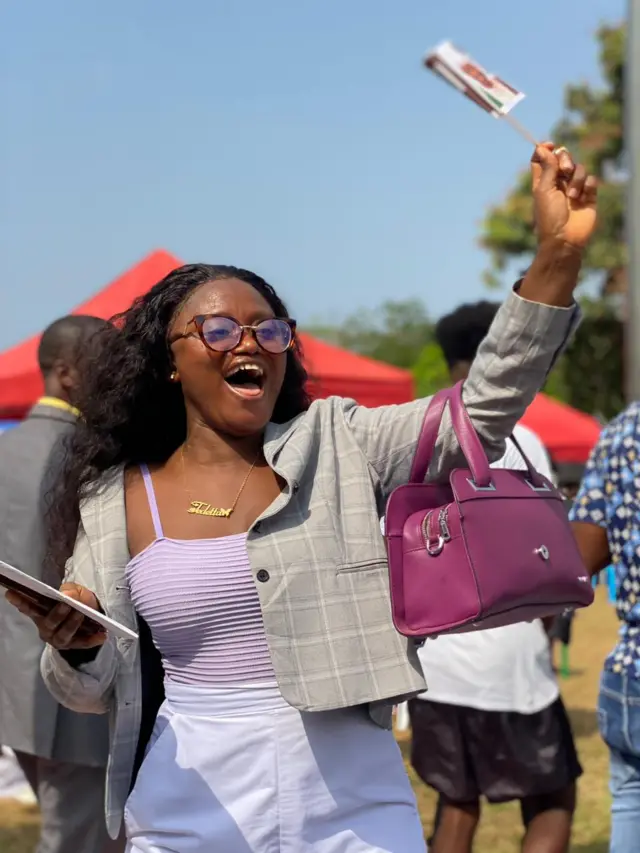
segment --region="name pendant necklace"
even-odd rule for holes
[[[187,484],[184,456],[184,445],[181,449],[181,458],[183,479],[184,487],[190,502],[187,512],[190,514],[213,517],[228,518],[231,516],[235,509],[247,483],[256,465],[260,455],[260,451],[258,452],[243,481],[231,507],[229,508],[216,507],[207,502],[192,500],[192,496]]]

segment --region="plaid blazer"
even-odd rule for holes
[[[363,705],[377,724],[390,727],[392,704],[426,689],[414,643],[395,633],[391,617],[385,547],[379,523],[391,490],[408,480],[414,451],[429,400],[424,398],[404,405],[367,409],[350,400],[334,398],[315,401],[309,410],[285,425],[268,425],[263,449],[268,463],[286,484],[281,494],[248,531],[248,552],[261,604],[266,635],[278,683],[287,702],[304,712]],[[542,384],[578,320],[578,308],[558,309],[523,300],[514,293],[507,298],[477,356],[463,390],[467,410],[492,460],[502,456],[507,438]],[[142,715],[141,662],[138,642],[109,638],[93,661],[74,668],[50,647],[45,650],[41,668],[48,687],[60,703],[80,712],[111,714],[111,749],[106,807],[109,830],[115,837],[131,783]],[[106,477],[96,494],[83,502],[77,544],[67,567],[67,578],[94,590],[107,614],[134,629],[139,627],[123,572],[129,560],[122,468]],[[428,477],[440,479],[463,461],[446,415]]]

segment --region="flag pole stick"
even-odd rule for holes
[[[522,137],[528,142],[536,148],[539,144],[539,143],[534,136],[515,119],[509,112],[505,114],[501,114],[498,116],[505,121]]]

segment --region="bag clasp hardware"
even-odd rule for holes
[[[442,536],[438,536],[436,540],[427,540],[426,544],[426,548],[427,552],[430,556],[436,556],[441,553],[444,547],[445,541]]]
[[[442,533],[434,536],[429,529],[433,511],[429,511],[426,515],[422,523],[422,530],[425,547],[429,556],[438,556],[442,551],[446,540]],[[440,524],[439,527],[442,529]]]

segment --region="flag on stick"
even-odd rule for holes
[[[524,99],[524,94],[484,68],[475,60],[455,47],[452,43],[447,41],[440,44],[426,55],[424,63],[427,68],[443,79],[487,112],[497,118],[503,118],[532,144],[537,145],[536,139],[509,114],[514,107]]]

